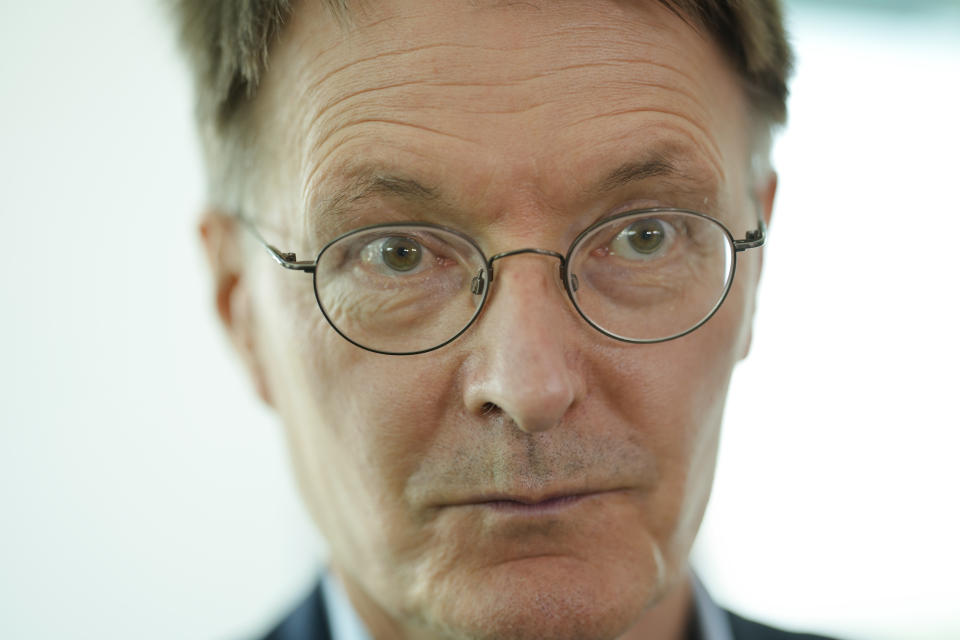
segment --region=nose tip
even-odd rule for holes
[[[532,434],[546,431],[561,423],[562,419],[576,399],[575,385],[565,370],[547,363],[528,363],[516,366],[517,372],[524,372],[524,381],[514,380],[510,387],[501,391],[498,405],[520,430]]]
[[[579,396],[577,376],[570,370],[565,353],[552,347],[533,353],[531,349],[516,349],[509,339],[499,344],[499,354],[493,354],[493,361],[486,364],[483,377],[468,393],[468,404],[473,412],[485,416],[497,411],[509,419],[517,428],[527,433],[536,433],[548,430],[559,424]]]
[[[478,364],[466,391],[466,404],[476,415],[489,415],[493,406],[521,430],[528,433],[544,432],[561,423],[565,415],[583,394],[584,386],[576,355],[576,332],[580,329],[558,284],[549,274],[557,266],[551,261],[541,265],[530,264],[531,259],[517,259],[518,264],[500,270],[478,330],[472,359]]]

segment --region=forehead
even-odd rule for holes
[[[378,0],[353,8],[349,25],[334,19],[316,3],[300,3],[272,57],[263,92],[275,138],[297,179],[302,200],[309,206],[323,200],[330,191],[383,172],[442,187],[471,201],[481,196],[492,206],[515,207],[519,200],[557,203],[579,198],[593,184],[607,183],[618,168],[657,162],[674,170],[660,173],[710,195],[720,194],[728,183],[739,180],[748,155],[745,99],[716,45],[682,19],[655,2],[605,2],[497,3],[467,1]],[[508,193],[497,188],[500,183],[512,185]]]

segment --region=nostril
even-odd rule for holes
[[[480,412],[480,415],[485,416],[492,415],[500,412],[501,411],[500,407],[495,404],[491,402],[487,402],[482,405]]]

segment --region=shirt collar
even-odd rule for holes
[[[373,640],[351,604],[339,579],[330,571],[326,571],[322,578],[322,595],[327,613],[329,626],[333,640]]]
[[[322,578],[322,595],[328,616],[328,621],[333,640],[373,640],[353,608],[338,578],[332,572],[326,571]],[[728,616],[711,597],[697,576],[691,572],[690,576],[693,587],[693,599],[695,622],[698,633],[697,640],[734,640]]]
[[[690,571],[690,578],[693,585],[693,594],[695,622],[699,632],[698,640],[734,640],[733,633],[728,616],[711,597],[699,579],[694,573]]]

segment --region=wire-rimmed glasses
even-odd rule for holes
[[[702,326],[719,308],[729,292],[736,269],[736,254],[765,244],[764,221],[738,241],[721,222],[705,214],[689,210],[658,208],[632,211],[596,222],[575,238],[565,255],[550,250],[527,248],[499,253],[488,258],[472,238],[454,229],[428,223],[377,224],[349,231],[326,244],[313,261],[298,261],[295,254],[282,252],[267,243],[247,220],[247,226],[282,267],[312,274],[316,300],[325,318],[340,335],[360,348],[387,355],[410,355],[436,350],[461,336],[480,315],[494,280],[494,262],[518,254],[538,254],[559,260],[559,277],[575,309],[591,327],[614,339],[632,343],[654,343],[679,338]]]

